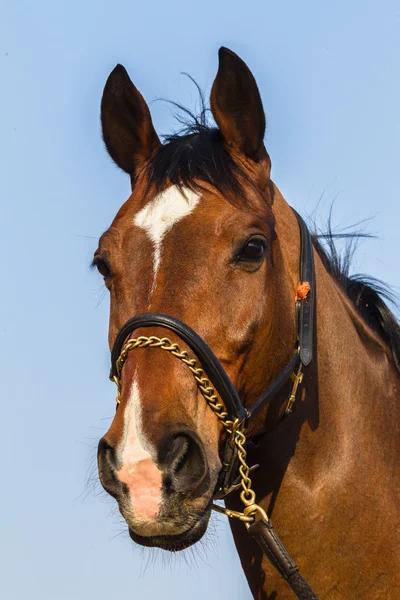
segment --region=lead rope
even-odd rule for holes
[[[275,531],[271,521],[262,507],[256,503],[256,497],[249,474],[250,470],[247,461],[245,423],[238,419],[231,421],[229,416],[202,368],[198,366],[196,359],[190,358],[188,352],[182,349],[168,338],[161,338],[154,336],[140,336],[128,340],[124,345],[116,362],[116,374],[113,379],[117,386],[117,405],[121,404],[122,382],[122,368],[131,350],[139,348],[159,348],[168,352],[183,362],[190,370],[197,384],[198,389],[227,432],[233,439],[236,446],[239,462],[240,484],[242,489],[240,495],[244,508],[242,512],[232,510],[213,504],[212,508],[217,512],[224,514],[230,518],[235,518],[243,522],[252,537],[256,540],[271,563],[287,581],[299,600],[319,600],[306,581],[300,575],[298,567],[291,557]],[[291,411],[301,374],[301,369],[293,378],[294,386],[286,412]],[[260,518],[256,521],[257,513]]]

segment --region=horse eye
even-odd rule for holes
[[[97,268],[98,272],[105,278],[103,279],[107,279],[111,277],[111,271],[109,267],[105,261],[101,258],[96,256],[93,260],[92,266],[96,268]]]
[[[254,262],[260,261],[263,257],[265,252],[265,242],[260,239],[250,239],[241,250],[238,258],[243,261]]]

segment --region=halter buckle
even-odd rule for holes
[[[285,414],[291,414],[296,398],[297,391],[299,384],[303,381],[302,363],[300,363],[297,373],[293,372],[289,375],[293,383],[293,387],[292,392],[290,396],[285,410]]]

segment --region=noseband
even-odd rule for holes
[[[190,327],[175,317],[158,313],[143,313],[128,320],[119,331],[112,349],[110,378],[117,384],[117,407],[121,400],[122,380],[122,369],[130,351],[137,348],[161,348],[179,359],[188,367],[195,379],[199,390],[228,433],[228,439],[224,453],[221,475],[214,498],[223,498],[235,489],[242,488],[240,496],[245,508],[241,513],[214,504],[212,508],[229,516],[241,520],[280,574],[288,581],[298,598],[305,600],[318,599],[301,576],[297,566],[277,535],[267,514],[257,503],[249,474],[251,470],[247,464],[245,445],[248,440],[246,433],[248,426],[288,380],[292,379],[293,387],[285,409],[285,414],[291,414],[296,397],[297,388],[303,377],[303,368],[309,365],[313,356],[315,297],[315,275],[312,238],[304,221],[295,210],[300,230],[300,282],[296,291],[296,338],[292,357],[280,374],[259,399],[251,407],[246,408],[220,362],[206,342]],[[126,340],[136,329],[149,327],[162,327],[173,332],[193,351],[202,367],[184,350],[167,338],[141,336]],[[238,467],[239,479],[234,480]]]

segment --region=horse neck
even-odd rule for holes
[[[393,453],[393,438],[395,427],[399,441],[400,405],[398,401],[400,379],[389,350],[383,340],[368,326],[339,285],[327,271],[315,251],[316,285],[316,344],[313,365],[306,371],[303,389],[298,400],[297,415],[293,413],[287,420],[293,419],[293,427],[298,430],[296,452],[308,465],[306,471],[300,463],[300,469],[307,478],[319,477],[322,469],[331,469],[334,461],[339,472],[346,462],[381,462],[394,465],[400,453],[400,444]],[[296,220],[290,208],[276,188],[274,198],[274,207],[281,250],[288,267],[298,273],[298,249],[293,250],[293,241],[299,238]],[[369,447],[369,452],[360,452],[360,448]],[[280,444],[284,444],[284,436],[280,436]],[[303,462],[296,459],[295,464]]]
[[[373,585],[383,573],[382,593],[378,597],[387,597],[386,590],[397,586],[392,577],[396,575],[398,539],[393,523],[398,521],[398,465],[400,457],[400,378],[388,349],[383,342],[366,324],[315,253],[316,281],[316,340],[312,364],[304,370],[304,377],[292,414],[284,418],[271,430],[248,447],[248,465],[260,465],[250,474],[257,501],[271,516],[280,535],[295,559],[302,562],[306,578],[320,586],[326,597],[337,591],[340,597],[354,598],[354,580],[365,585],[357,597],[377,598]],[[274,196],[277,242],[274,264],[278,266],[281,280],[279,294],[283,291],[290,300],[297,280],[300,246],[298,225],[293,213],[276,188]],[[286,597],[288,591],[285,584],[249,542],[246,530],[233,519],[231,526],[243,567],[255,598]],[[233,495],[226,500],[229,508],[242,510],[240,499]],[[287,400],[288,387],[278,401],[282,407]],[[364,581],[357,576],[362,564]],[[267,365],[272,348],[262,362]],[[286,302],[285,311],[294,306]],[[279,318],[285,319],[281,308]]]

